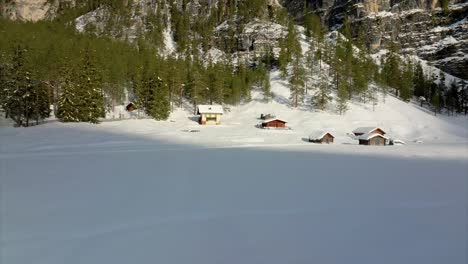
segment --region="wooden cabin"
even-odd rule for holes
[[[261,123],[262,128],[285,128],[287,122],[279,119],[274,118],[272,119],[268,119]]]
[[[136,104],[135,104],[132,102],[131,102],[126,106],[126,110],[129,112],[133,112],[131,111],[137,110],[137,108]]]
[[[326,131],[319,131],[312,133],[309,137],[309,142],[324,144],[330,144],[334,142],[334,136],[330,133]]]
[[[387,137],[377,133],[367,133],[369,134],[365,134],[358,137],[359,143],[359,145],[366,145],[381,146],[385,146],[387,142]]]
[[[378,127],[360,127],[352,131],[353,134],[358,137],[363,135],[366,134],[379,134],[383,136],[387,133],[382,129]]]
[[[221,117],[224,113],[223,107],[220,105],[198,105],[197,108],[197,114],[200,115],[199,122],[202,125],[219,125],[221,122]]]

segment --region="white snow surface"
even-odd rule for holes
[[[173,33],[169,25],[168,28],[163,31],[164,47],[164,49],[163,54],[167,56],[168,55],[174,54],[177,48],[177,44],[175,42],[173,38]]]
[[[377,129],[381,129],[383,131],[385,131],[380,128],[378,127],[373,126],[375,127],[361,127],[354,129],[356,130],[351,131],[356,134],[357,133],[362,134],[366,134],[371,132]]]
[[[375,107],[353,102],[345,116],[313,110],[306,106],[295,109],[290,106],[288,88],[274,71],[270,77],[275,98],[269,103],[262,102],[259,92],[252,92],[252,102],[231,108],[225,113],[220,126],[200,126],[188,110],[179,109],[173,113],[168,121],[134,120],[102,123],[98,125],[54,122],[28,128],[0,127],[0,262],[8,264],[60,264],[197,263],[204,264],[227,263],[393,263],[406,264],[467,263],[468,231],[468,122],[465,116],[452,117],[434,116],[422,109],[389,96]],[[379,147],[361,146],[346,134],[360,126],[384,126],[387,133],[406,141],[408,145]],[[274,112],[287,119],[293,130],[263,130],[255,127],[261,113]],[[307,142],[309,132],[319,130],[333,130],[334,144],[320,145]]]
[[[223,114],[224,112],[222,105],[198,105],[197,108],[198,108],[198,112],[202,114]]]

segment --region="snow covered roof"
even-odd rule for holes
[[[352,131],[355,134],[367,134],[372,132],[377,129],[379,129],[383,131],[381,128],[377,127],[360,127]]]
[[[389,139],[388,138],[380,134],[376,133],[367,133],[365,134],[364,134],[358,137],[358,139],[363,140],[369,140],[374,137],[379,136],[385,139]]]
[[[330,134],[333,138],[334,137],[331,132],[326,131],[315,131],[309,135],[309,139],[314,140],[319,140],[323,138],[326,134]]]
[[[261,122],[264,123],[269,123],[269,122],[277,120],[281,122],[287,123],[287,122],[281,119],[275,118],[268,118],[270,119],[266,119]]]
[[[223,108],[221,105],[199,105],[197,106],[198,110],[197,112],[200,114],[222,114],[224,113]]]

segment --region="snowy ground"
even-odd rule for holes
[[[99,125],[50,123],[30,128],[0,128],[0,263],[10,264],[139,263],[389,263],[444,263],[465,264],[468,260],[468,123],[466,117],[438,117],[389,96],[372,111],[372,106],[353,103],[345,116],[289,107],[287,91],[274,73],[272,77],[272,88],[276,96],[271,103],[263,103],[255,92],[251,103],[229,109],[220,126],[199,126],[191,114],[183,110],[176,111],[168,121],[136,120],[103,123]],[[390,134],[408,142],[406,146],[371,147],[359,146],[346,135],[357,126],[383,126]],[[256,129],[260,113],[273,113],[287,121],[292,130],[282,131]],[[306,142],[305,138],[315,129],[329,129],[337,136],[334,145],[317,145]]]

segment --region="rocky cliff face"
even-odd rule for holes
[[[33,21],[37,21],[55,17],[59,10],[64,8],[76,6],[76,0],[2,0],[0,3],[0,12],[2,16],[12,20]]]
[[[349,18],[353,26],[354,34],[357,35],[359,29],[363,30],[368,37],[368,45],[374,51],[382,48],[386,48],[390,42],[396,42],[400,44],[402,54],[416,55],[425,60],[429,61],[435,66],[453,75],[468,80],[468,30],[468,0],[447,0],[448,5],[446,11],[441,8],[443,4],[441,0],[350,0],[283,0],[283,5],[300,21],[306,10],[316,13],[329,28],[334,29],[339,28],[343,22],[345,17]]]
[[[400,43],[402,54],[416,55],[423,59],[430,61],[433,65],[453,75],[464,79],[468,79],[468,1],[464,0],[305,0],[269,0],[270,7],[282,5],[287,8],[290,13],[300,21],[306,10],[316,13],[330,29],[336,29],[340,27],[346,16],[350,19],[355,36],[360,28],[368,37],[368,46],[375,51],[387,47],[390,42]],[[83,31],[87,28],[102,32],[109,30],[108,34],[118,37],[130,39],[136,38],[138,34],[144,26],[144,18],[149,14],[154,14],[160,3],[164,2],[168,6],[169,0],[117,0],[127,6],[131,15],[125,29],[112,27],[108,22],[110,17],[117,17],[109,10],[100,8],[85,15],[76,20],[78,30]],[[64,8],[76,6],[83,2],[72,0],[0,0],[0,11],[2,16],[14,20],[27,20],[34,21],[53,18]],[[283,34],[277,25],[259,21],[255,21],[237,36],[237,42],[238,50],[244,51],[249,50],[261,51],[275,44]],[[178,6],[182,6],[194,16],[203,16],[202,6],[227,6],[233,0],[193,0],[189,1],[175,0]],[[226,44],[226,27],[221,24],[215,29],[215,47],[222,49]],[[442,10],[443,1],[448,1],[448,9]]]

